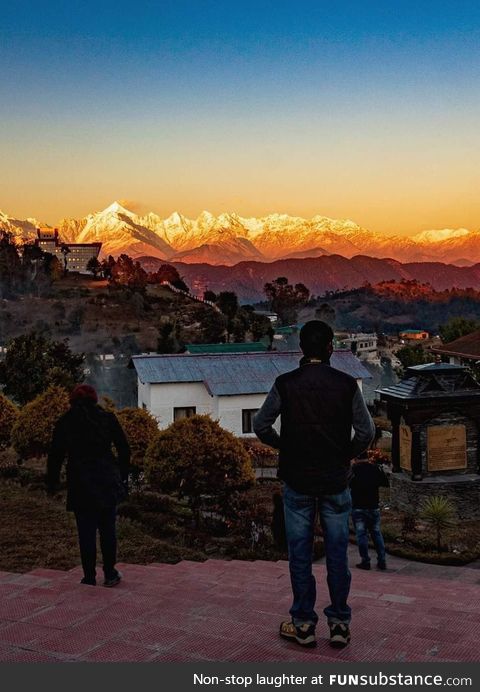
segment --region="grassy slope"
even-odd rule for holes
[[[17,300],[0,301],[0,344],[32,329],[39,329],[39,323],[48,324],[51,330],[49,336],[60,340],[68,336],[72,350],[90,353],[106,353],[114,351],[113,337],[120,339],[129,335],[134,336],[141,351],[155,350],[158,336],[158,326],[162,319],[178,320],[187,333],[190,327],[193,336],[199,314],[212,308],[192,301],[161,286],[148,286],[147,293],[146,309],[138,310],[138,303],[125,297],[122,291],[109,289],[106,281],[92,279],[78,275],[64,278],[53,285],[48,297],[22,297]],[[71,327],[70,316],[79,309],[84,310],[81,326],[77,333]],[[60,317],[56,305],[63,303],[65,317]]]
[[[70,569],[80,563],[74,514],[65,512],[64,497],[48,498],[42,490],[19,485],[15,482],[0,480],[0,570],[19,572],[26,572],[37,567],[46,567],[58,569]],[[144,529],[134,522],[121,517],[118,521],[118,559],[125,562],[147,564],[153,562],[176,562],[181,559],[202,559],[202,554],[184,547],[178,547],[147,534]]]

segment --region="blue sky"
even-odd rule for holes
[[[215,213],[225,210],[252,215],[280,211],[308,216],[316,213],[349,218],[378,230],[405,232],[447,225],[479,226],[480,203],[476,199],[479,179],[473,162],[479,151],[480,2],[315,2],[213,1],[101,2],[28,2],[2,3],[0,34],[0,144],[3,154],[0,209],[14,215],[34,215],[54,223],[62,215],[80,215],[108,205],[114,198],[131,198],[165,215],[176,209],[194,216],[206,207]]]

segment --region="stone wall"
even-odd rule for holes
[[[418,512],[423,499],[438,495],[451,499],[456,508],[457,517],[461,519],[480,519],[480,476],[476,474],[461,474],[425,477],[422,481],[414,481],[404,472],[390,474],[390,481],[390,506],[403,512]]]

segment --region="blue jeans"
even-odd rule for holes
[[[370,563],[369,548],[369,533],[373,541],[377,555],[377,560],[380,564],[385,563],[385,547],[383,538],[380,528],[380,509],[354,509],[352,513],[352,517],[355,529],[358,548],[363,563]]]
[[[349,623],[351,618],[351,610],[347,603],[351,580],[351,576],[348,566],[347,551],[349,540],[349,517],[351,510],[351,498],[349,488],[338,494],[318,497],[300,494],[285,484],[283,494],[290,573],[293,595],[293,602],[290,612],[293,622],[298,626],[305,623],[316,624],[319,618],[315,611],[316,585],[312,570],[314,531],[317,509],[320,516],[320,522],[322,527],[326,554],[327,580],[331,603],[323,611],[330,623]]]

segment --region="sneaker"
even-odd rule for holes
[[[85,577],[81,579],[80,584],[95,586],[96,586],[96,579],[94,578],[87,578]]]
[[[117,571],[115,571],[109,578],[105,577],[105,579],[103,585],[106,587],[113,587],[119,584],[121,580],[121,574]]]
[[[357,564],[356,565],[357,568],[365,570],[369,570],[371,569],[370,562],[363,561]]]
[[[338,648],[343,648],[349,644],[351,638],[349,626],[347,624],[339,623],[333,623],[329,624],[330,630],[330,638],[329,642],[331,647]]]
[[[380,570],[385,571],[387,568],[386,562],[384,561],[379,561],[377,564],[377,568]]]
[[[284,638],[292,640],[305,647],[313,647],[316,645],[315,630],[315,625],[307,623],[297,627],[292,621],[283,621],[280,626],[280,636]]]

